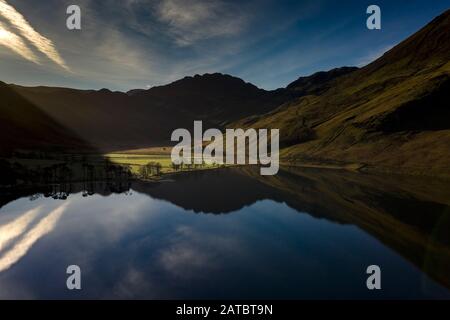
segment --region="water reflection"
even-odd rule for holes
[[[22,258],[39,239],[52,231],[64,212],[68,204],[66,202],[51,212],[39,221],[37,223],[32,229],[27,232],[13,245],[11,249],[7,250],[0,255],[0,272],[4,271],[8,269]],[[23,219],[19,218],[11,224],[4,227],[10,226],[11,230],[23,231]],[[29,219],[31,214],[36,215],[33,210],[24,215],[25,219]],[[28,225],[32,220],[26,221]],[[21,233],[18,233],[13,236],[17,236]]]
[[[37,215],[41,208],[36,208],[28,211],[13,221],[4,225],[0,226],[0,253],[10,242],[10,241],[14,239],[23,233],[31,222],[35,219]]]
[[[161,183],[125,182],[94,182],[41,187],[37,190],[2,193],[0,215],[0,237],[0,297],[77,298],[321,298],[450,298],[450,247],[449,222],[450,190],[448,182],[395,176],[369,175],[327,170],[311,170],[286,168],[275,177],[261,177],[258,170],[248,167],[179,175]],[[83,271],[83,292],[68,292],[65,288],[65,268],[70,264],[79,264]],[[371,264],[379,264],[383,271],[383,292],[369,292],[365,286],[365,268]],[[31,277],[38,272],[46,272],[47,282]]]

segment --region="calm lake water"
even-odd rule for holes
[[[112,186],[105,183],[87,185],[53,186],[52,190],[2,194],[0,214],[0,299],[84,298],[207,299],[322,298],[326,299],[433,298],[450,298],[450,253],[449,184],[435,180],[347,173],[329,170],[285,169],[275,177],[261,178],[257,169],[244,168],[220,170],[181,175],[160,183],[133,182],[123,186]],[[66,267],[77,264],[82,270],[82,291],[69,291],[66,287]],[[366,268],[372,264],[380,265],[382,290],[369,291],[366,286]],[[70,193],[65,200],[53,199],[61,189]]]

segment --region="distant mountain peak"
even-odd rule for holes
[[[239,86],[250,86],[256,89],[258,89],[256,86],[243,80],[243,79],[227,74],[217,73],[207,73],[203,74],[197,74],[193,76],[188,76],[176,81],[169,84],[166,86],[173,86],[188,84],[208,84],[215,85],[234,86],[232,85]]]
[[[254,85],[240,78],[227,74],[217,72],[213,73],[196,74],[192,76],[186,76],[180,79],[164,85],[154,86],[148,89],[134,89],[127,92],[128,95],[138,95],[158,91],[178,88],[176,89],[188,88],[191,90],[195,89],[196,90],[211,89],[215,88],[223,90],[227,90],[231,87],[244,87],[261,90]]]

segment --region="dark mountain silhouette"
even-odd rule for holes
[[[57,151],[93,151],[92,147],[70,130],[59,124],[33,104],[18,94],[3,82],[0,82],[0,146],[0,155],[8,155],[19,149],[27,149]]]
[[[170,144],[171,131],[177,128],[192,128],[194,120],[203,120],[205,127],[220,127],[227,122],[253,114],[262,114],[274,108],[287,99],[289,94],[284,91],[271,92],[260,89],[237,78],[219,74],[208,74],[203,76],[187,77],[166,86],[155,87],[148,90],[135,90],[128,93],[114,92],[104,89],[100,91],[42,87],[31,88],[12,85],[11,87],[20,95],[31,101],[44,112],[57,121],[75,132],[102,150],[117,150]]]
[[[448,181],[438,179],[406,176],[367,174],[363,175],[339,170],[321,170],[305,168],[283,168],[276,176],[261,176],[258,168],[249,166],[240,168],[228,168],[210,172],[197,172],[192,175],[177,175],[174,183],[147,184],[137,181],[132,184],[133,190],[149,195],[153,198],[165,200],[196,213],[231,214],[243,214],[238,211],[259,201],[268,199],[285,204],[301,213],[306,213],[316,218],[359,227],[403,256],[446,287],[450,287],[450,279],[447,271],[450,264],[450,235],[445,229],[443,222],[447,219],[450,206]],[[227,195],[225,202],[223,194]],[[220,186],[220,192],[216,189]]]
[[[163,130],[168,124],[166,120],[168,116],[156,108],[151,109],[130,103],[130,96],[124,93],[108,91],[104,89],[99,91],[41,87],[30,88],[17,86],[11,86],[17,93],[34,103],[41,110],[58,122],[75,132],[84,139],[91,142],[95,146],[104,151],[132,147],[142,146],[150,142],[157,144],[162,141]],[[177,125],[177,117],[173,117],[174,126]]]
[[[199,119],[209,120],[216,125],[222,125],[227,123],[247,116],[266,113],[292,97],[286,90],[267,91],[245,82],[242,79],[218,73],[213,74],[197,75],[193,77],[187,77],[164,86],[155,87],[148,90],[135,93],[133,96],[139,99],[141,103],[146,103],[151,102],[167,109],[188,114],[193,114]]]
[[[325,76],[313,78],[300,91],[299,86],[271,91],[263,90],[238,78],[217,73],[187,77],[164,86],[154,87],[148,90],[133,90],[126,93],[116,92],[104,89],[98,91],[70,89],[66,88],[10,86],[16,93],[35,104],[40,110],[59,123],[73,131],[96,147],[105,151],[120,150],[165,145],[170,144],[171,132],[177,128],[191,129],[194,120],[203,120],[205,128],[214,127],[223,128],[230,122],[250,116],[256,116],[267,113],[283,103],[316,90],[342,73],[332,71],[329,73],[321,73]]]

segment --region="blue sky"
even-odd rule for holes
[[[363,66],[422,27],[450,6],[450,0],[331,1],[325,0],[303,1],[269,0],[231,1],[217,0],[0,0],[0,80],[10,83],[72,87],[86,89],[106,88],[124,91],[134,88],[144,88],[167,83],[189,75],[218,72],[234,75],[265,89],[283,87],[300,76],[345,65]],[[66,28],[66,7],[72,4],[78,4],[82,11],[82,31],[71,31]],[[380,6],[382,13],[382,30],[371,31],[366,28],[366,9],[371,3]],[[18,22],[17,13],[24,18]]]

